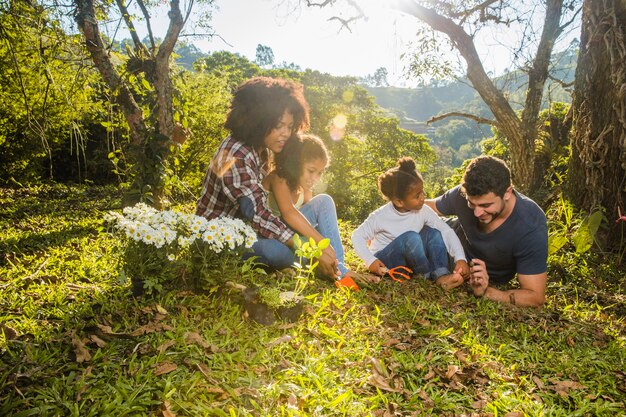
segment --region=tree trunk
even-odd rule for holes
[[[538,120],[541,107],[544,86],[548,76],[548,69],[554,44],[562,29],[560,22],[562,14],[563,0],[548,0],[544,25],[537,52],[530,71],[525,106],[520,119],[502,92],[493,83],[485,71],[474,44],[473,38],[461,26],[451,19],[441,15],[435,11],[410,0],[402,0],[395,6],[400,10],[425,22],[435,30],[446,34],[467,63],[467,76],[476,90],[492,112],[497,122],[495,126],[505,135],[509,142],[511,165],[514,182],[517,188],[531,195],[536,191],[541,182],[535,171],[535,144],[538,134]]]
[[[163,187],[163,166],[169,153],[169,143],[173,136],[175,128],[172,105],[173,89],[169,65],[171,55],[185,21],[180,10],[180,0],[170,0],[169,24],[166,36],[156,52],[142,44],[135,30],[132,19],[123,0],[117,0],[116,3],[131,33],[137,55],[137,69],[145,74],[146,80],[154,87],[156,96],[156,118],[146,119],[140,106],[136,101],[127,83],[120,75],[110,59],[100,33],[93,0],[75,0],[77,12],[76,20],[85,38],[87,48],[96,67],[109,88],[117,93],[117,101],[124,114],[130,130],[136,175],[130,191],[125,197],[125,204],[132,204],[149,196],[148,201],[158,208],[162,206],[164,192]],[[142,9],[149,26],[149,17],[142,0],[138,0]],[[187,8],[187,17],[192,9]]]
[[[571,153],[569,165],[569,193],[571,199],[579,208],[590,211],[603,207],[610,222],[605,243],[610,246],[620,242],[621,228],[613,222],[618,216],[618,206],[622,213],[626,212],[626,3],[622,0],[585,0],[583,5],[582,30],[579,55],[575,80],[575,92],[572,106],[574,122],[571,139]]]
[[[528,73],[528,88],[522,113],[520,125],[523,145],[528,147],[528,151],[521,151],[525,157],[531,158],[528,165],[524,167],[524,178],[528,179],[526,186],[527,190],[534,191],[540,187],[543,173],[539,173],[535,168],[535,142],[538,137],[539,125],[539,115],[542,104],[544,87],[549,74],[550,60],[555,41],[563,30],[560,24],[562,14],[563,0],[548,0],[542,33],[535,57]],[[526,170],[533,170],[528,174]]]
[[[95,65],[105,82],[111,90],[117,93],[117,99],[121,109],[129,126],[131,139],[134,145],[139,146],[145,141],[148,131],[144,119],[142,110],[136,101],[130,90],[118,73],[109,56],[104,45],[99,29],[93,0],[76,0],[77,13],[75,19],[85,38],[86,47]]]

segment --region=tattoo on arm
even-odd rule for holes
[[[516,294],[512,292],[509,294],[509,298],[510,304],[515,305],[516,305],[515,295]]]

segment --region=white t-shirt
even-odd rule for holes
[[[440,231],[444,242],[449,254],[453,257],[455,262],[466,259],[461,242],[453,230],[429,207],[425,205],[419,211],[399,212],[390,202],[371,213],[368,217],[352,234],[352,241],[353,247],[358,256],[369,266],[377,259],[374,254],[383,249],[396,238],[407,231],[420,232],[425,225]]]

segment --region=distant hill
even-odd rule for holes
[[[492,135],[488,126],[478,124],[466,118],[448,118],[428,126],[425,122],[434,116],[454,111],[468,113],[487,118],[493,118],[492,113],[466,79],[457,81],[443,82],[413,89],[392,87],[365,87],[379,105],[397,116],[405,129],[424,134],[430,138],[433,145],[451,148],[455,151],[460,151],[462,146],[470,144],[475,155],[480,151],[477,146],[479,141]],[[496,85],[503,88],[515,110],[520,110],[524,103],[525,89],[528,79],[524,72],[517,70],[502,75],[494,79]],[[550,72],[551,77],[565,84],[573,83],[577,56],[577,50],[569,49],[555,56],[554,65]],[[571,86],[566,89],[559,83],[550,79],[546,84],[544,95],[544,109],[551,102],[571,102]],[[464,159],[473,155],[459,155]],[[472,153],[467,146],[463,151]]]

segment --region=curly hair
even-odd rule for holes
[[[386,171],[378,177],[378,188],[384,198],[389,201],[396,199],[405,199],[408,189],[417,184],[423,183],[423,179],[416,167],[415,161],[410,157],[402,157],[397,162],[397,166]]]
[[[290,112],[294,119],[293,132],[308,130],[309,126],[309,107],[303,93],[303,86],[292,81],[278,78],[262,77],[254,77],[241,84],[235,92],[225,124],[226,128],[231,131],[232,137],[257,149],[263,148],[265,138],[270,131],[277,126],[285,111]]]
[[[491,156],[480,156],[473,159],[466,168],[461,185],[461,189],[466,195],[473,196],[481,196],[493,192],[496,196],[503,197],[508,188],[512,185],[510,170],[504,161],[498,158]]]
[[[329,156],[324,142],[317,136],[310,134],[295,134],[286,142],[282,151],[275,156],[275,166],[277,175],[286,180],[287,184],[291,191],[295,191],[298,189],[300,177],[302,173],[303,166],[306,162],[321,159],[329,163]]]

